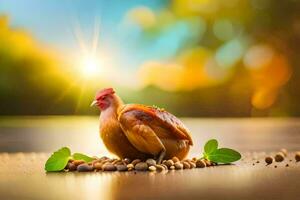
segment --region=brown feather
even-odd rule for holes
[[[119,113],[118,116],[120,116],[124,113],[131,111],[139,111],[137,112],[136,113],[136,117],[140,120],[148,124],[153,129],[159,129],[162,131],[154,131],[158,134],[162,134],[158,137],[165,138],[170,138],[174,137],[180,139],[188,140],[190,145],[194,145],[190,134],[188,130],[180,120],[170,113],[162,109],[155,108],[153,107],[136,104],[128,104],[123,107],[122,108]]]

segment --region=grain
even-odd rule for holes
[[[196,168],[196,164],[194,162],[188,161],[188,162],[190,165],[191,170],[192,168]]]
[[[165,164],[161,164],[162,168],[163,166],[165,170],[168,170],[168,168]]]
[[[280,152],[285,156],[283,157],[286,157],[288,153],[287,149],[283,148],[281,150],[280,148]]]
[[[183,164],[178,161],[174,163],[174,166],[176,170],[180,170],[183,169]]]
[[[166,169],[161,165],[157,165],[155,166],[157,171],[164,171]]]
[[[156,171],[156,167],[154,166],[150,166],[148,167],[149,171]]]
[[[266,158],[265,156],[265,161],[267,164],[268,165],[273,163],[273,157],[269,156],[267,156]]]
[[[199,160],[196,161],[196,167],[199,168],[205,168],[206,166],[206,164],[204,160],[199,159]]]
[[[153,159],[147,159],[146,162],[148,165],[149,166],[155,166],[156,165],[156,161]]]
[[[99,162],[95,162],[97,163],[93,163],[95,164],[93,165],[95,169],[100,170],[102,170],[102,164]]]
[[[146,171],[148,168],[148,166],[146,162],[140,162],[136,164],[134,168],[136,169],[134,170],[141,171]]]
[[[102,167],[103,170],[106,171],[116,171],[117,170],[116,166],[111,163],[105,163]]]
[[[141,162],[141,160],[140,159],[136,159],[132,161],[131,164],[135,166],[136,164]]]
[[[71,162],[69,162],[66,167],[66,169],[68,169],[70,171],[75,171],[77,168],[78,167]]]
[[[208,160],[205,159],[204,161],[205,161],[207,167],[208,167],[212,166],[212,162]]]
[[[174,163],[181,161],[176,157],[173,157],[172,160]]]
[[[126,165],[122,164],[123,165],[116,165],[117,172],[118,171],[127,171],[128,169]]]
[[[278,152],[275,156],[275,161],[278,162],[282,162],[284,159],[284,154],[282,152]]]
[[[299,162],[300,160],[300,152],[296,152],[295,157],[296,162]]]
[[[84,163],[86,162],[82,160],[75,160],[74,159],[73,164],[77,166]]]
[[[185,169],[190,169],[191,166],[190,165],[188,162],[184,161],[185,162],[182,162],[184,170]]]
[[[127,158],[125,158],[124,157],[123,162],[127,164],[131,163],[131,159]]]
[[[174,165],[173,159],[172,161],[171,159],[166,161],[162,164],[164,164],[169,168]]]
[[[93,170],[93,167],[85,163],[81,164],[77,166],[77,171],[80,172],[88,172]]]

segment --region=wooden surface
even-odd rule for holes
[[[136,173],[131,172],[119,173],[102,172],[94,173],[45,173],[43,169],[44,163],[49,154],[43,152],[51,152],[63,146],[68,146],[74,151],[87,153],[100,156],[108,154],[99,139],[97,131],[98,119],[93,117],[56,117],[30,118],[0,118],[0,177],[0,199],[126,199],[243,199],[300,199],[300,163],[296,163],[293,158],[293,151],[300,150],[300,119],[184,119],[185,124],[191,129],[195,143],[190,156],[200,156],[203,144],[207,139],[216,138],[220,141],[220,145],[237,149],[243,152],[243,160],[233,165],[211,167],[209,168],[178,171],[170,171],[166,173]],[[284,162],[271,165],[266,167],[263,159],[265,155],[271,154],[283,147],[290,151],[290,158],[286,158]],[[261,163],[256,163],[257,159]],[[289,163],[289,167],[284,166]]]

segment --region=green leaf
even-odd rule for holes
[[[216,139],[212,139],[208,141],[207,141],[204,147],[204,151],[206,155],[210,154],[216,150],[217,150],[218,146],[218,143]]]
[[[64,169],[68,162],[70,158],[71,154],[70,150],[68,147],[64,147],[60,149],[52,154],[48,159],[45,164],[45,170],[49,172],[58,171],[60,171]]]
[[[226,148],[221,148],[216,150],[210,154],[207,155],[207,158],[211,161],[218,163],[225,163],[223,164],[231,163],[237,161],[241,158],[241,154],[238,152],[232,149]]]
[[[74,153],[73,155],[73,159],[78,160],[84,160],[86,162],[90,162],[95,159],[93,159],[93,158],[83,154],[79,153]]]

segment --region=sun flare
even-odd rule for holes
[[[99,74],[101,71],[101,66],[99,61],[96,57],[92,56],[88,56],[84,58],[83,58],[81,62],[80,69],[81,72],[84,77],[91,77],[99,75]]]

